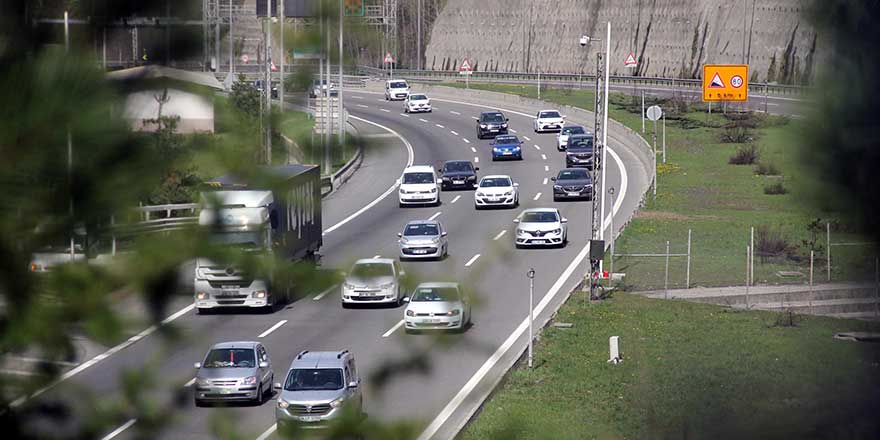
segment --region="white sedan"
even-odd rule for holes
[[[480,209],[484,207],[500,206],[515,207],[519,205],[518,188],[519,184],[513,182],[509,175],[490,175],[484,177],[480,180],[476,189],[474,197],[475,209]]]
[[[409,94],[404,101],[404,113],[425,112],[432,112],[432,107],[430,99],[424,94]]]
[[[555,246],[564,247],[567,241],[567,221],[556,208],[534,208],[525,210],[513,221],[517,224],[515,236],[515,244],[517,248],[528,246]]]
[[[549,131],[557,131],[561,130],[564,124],[564,120],[565,116],[561,115],[559,111],[555,110],[541,110],[536,115],[534,122],[534,129],[535,133]]]

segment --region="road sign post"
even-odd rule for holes
[[[653,128],[654,128],[652,137],[653,143],[653,150],[652,152],[654,168],[653,191],[653,196],[656,201],[657,181],[657,162],[656,158],[657,154],[657,121],[663,116],[663,112],[660,106],[654,105],[645,110],[645,115],[649,120],[653,121]],[[664,163],[665,161],[665,145],[664,147]]]
[[[465,58],[459,68],[459,74],[465,76],[466,82],[466,89],[469,89],[469,78],[472,73],[472,68],[468,59]]]
[[[390,52],[386,52],[386,54],[383,61],[384,63],[389,65],[389,79],[393,79],[393,68],[394,60]]]

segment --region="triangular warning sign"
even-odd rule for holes
[[[472,70],[468,59],[464,59],[459,69],[461,71],[468,71]]]
[[[384,59],[384,63],[394,63],[394,60],[390,52],[387,52]]]
[[[725,88],[725,85],[720,76],[717,72],[716,72],[709,85],[707,86],[710,88]]]
[[[627,66],[635,66],[637,63],[633,53],[631,51],[625,60],[624,65]]]

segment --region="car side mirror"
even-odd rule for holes
[[[273,388],[273,389],[277,390],[281,390],[282,388],[281,384],[279,383],[274,383]]]
[[[441,233],[441,237],[445,237],[449,234],[448,233],[444,231],[444,232]]]
[[[567,115],[562,115],[562,118],[567,118]]]
[[[194,369],[198,369],[197,370],[201,368],[202,366],[201,362],[198,362],[194,363]]]
[[[259,368],[269,368],[269,363],[265,361],[261,361],[260,363],[259,361]]]
[[[514,223],[518,223],[521,221],[519,220],[521,219],[517,218],[513,220]]]
[[[519,187],[519,184],[517,183],[513,183],[513,187]]]
[[[509,118],[505,118],[505,122],[509,122]]]
[[[562,218],[561,220],[561,224],[562,222],[563,224],[568,222],[568,219],[566,218]]]
[[[397,235],[400,239],[402,237],[402,233],[397,233]]]
[[[348,383],[348,388],[357,388],[358,386],[358,382],[356,381],[352,381]]]
[[[551,177],[551,181],[555,181],[553,182],[557,181],[557,177]]]
[[[405,303],[409,303],[410,301],[410,297],[406,296],[404,297],[403,297],[402,301]]]
[[[479,167],[475,167],[474,169],[475,171],[479,171],[481,169]]]
[[[402,270],[399,272],[399,276],[401,277],[405,277],[406,276],[406,272]]]

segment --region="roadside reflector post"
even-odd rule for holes
[[[607,363],[617,364],[622,361],[620,354],[619,347],[619,336],[611,336],[609,339],[609,347],[610,357]]]

